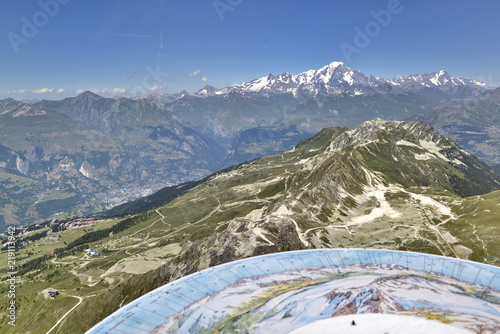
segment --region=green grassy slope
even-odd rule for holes
[[[76,286],[81,287],[84,301],[57,329],[57,333],[81,333],[120,307],[149,291],[170,281],[211,266],[250,256],[297,249],[345,247],[379,248],[416,251],[455,257],[500,265],[500,248],[495,237],[498,233],[497,221],[500,214],[500,192],[496,191],[467,197],[467,192],[474,188],[493,189],[498,180],[491,170],[443,138],[423,123],[390,123],[376,120],[352,131],[339,128],[326,129],[298,145],[294,150],[259,159],[216,174],[160,206],[113,224],[113,228],[98,224],[104,235],[92,231],[68,243],[67,248],[45,266],[26,273],[21,277],[26,299],[20,299],[19,311],[34,310],[28,303],[42,305],[43,300],[32,301],[31,292],[51,288],[61,289],[63,297],[75,296]],[[84,255],[84,249],[92,246],[102,252],[101,257],[91,258]],[[51,311],[44,308],[40,314]]]

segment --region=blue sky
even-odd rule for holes
[[[0,98],[11,97],[18,99],[57,99],[75,95],[84,90],[93,90],[103,96],[127,96],[155,92],[175,93],[184,90],[191,92],[209,84],[219,88],[272,73],[276,75],[284,71],[296,74],[311,69],[317,69],[333,61],[341,61],[351,68],[382,77],[447,70],[451,76],[480,80],[492,85],[498,85],[500,78],[499,54],[500,50],[500,1],[428,0],[364,0],[278,0],[126,0],[116,1],[76,0],[1,0],[0,23]],[[373,13],[389,13],[378,22]],[[357,38],[356,26],[369,40]]]

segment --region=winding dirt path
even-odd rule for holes
[[[79,299],[79,302],[65,314],[60,318],[57,322],[46,334],[48,334],[54,330],[64,319],[67,316],[76,308],[82,303],[83,299],[83,298],[76,296],[70,296]]]

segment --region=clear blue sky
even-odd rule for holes
[[[402,0],[395,6],[396,0],[307,0],[122,0],[118,1],[74,0],[1,0],[0,23],[0,99],[9,96],[19,99],[56,99],[75,95],[82,90],[92,89],[104,96],[130,96],[138,93],[194,91],[208,84],[220,88],[272,73],[276,75],[285,71],[296,74],[311,69],[317,69],[333,61],[343,61],[349,67],[382,77],[446,70],[454,77],[466,77],[497,86],[500,81],[500,2],[481,0]],[[396,9],[385,26],[376,22],[370,11],[387,10],[392,4]],[[361,29],[372,28],[370,42],[355,40],[355,26]],[[340,48],[343,42],[358,49],[347,58]],[[40,3],[52,4],[45,11]],[[29,25],[34,25],[37,31],[29,30]]]

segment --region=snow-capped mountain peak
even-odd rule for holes
[[[399,76],[389,80],[371,75],[367,77],[361,72],[350,68],[341,62],[332,62],[316,70],[309,70],[296,75],[284,72],[276,76],[272,74],[246,82],[221,89],[221,90],[208,92],[204,89],[194,93],[199,96],[227,94],[232,91],[244,93],[284,94],[291,93],[295,96],[305,94],[315,96],[319,94],[326,95],[348,93],[354,95],[380,93],[391,91],[412,92],[427,88],[438,87],[466,86],[479,92],[487,88],[485,84],[468,79],[452,77],[444,70],[427,74],[413,74],[407,77]]]
[[[481,91],[487,88],[486,84],[480,82],[465,78],[461,78],[451,77],[445,70],[441,70],[428,74],[413,74],[407,77],[399,76],[394,78],[393,82],[399,85],[411,86],[418,85],[425,87],[454,87],[465,86],[476,89]]]
[[[210,96],[215,95],[218,90],[214,87],[210,85],[206,85],[205,87],[201,89],[194,93],[194,95],[203,97],[206,96]]]
[[[451,78],[447,72],[443,70],[440,71],[432,74],[431,73],[432,78],[431,76],[430,80],[433,84],[437,86],[441,85],[445,85],[451,81]]]
[[[367,79],[363,73],[351,69],[341,62],[333,62],[317,70],[309,70],[296,75],[284,72],[276,76],[269,74],[268,76],[256,79],[223,89],[221,92],[226,93],[230,91],[235,90],[242,92],[286,93],[292,93],[295,95],[304,91],[315,95],[321,92],[330,93],[338,93],[345,89],[349,89],[354,85],[360,83],[368,83]]]

